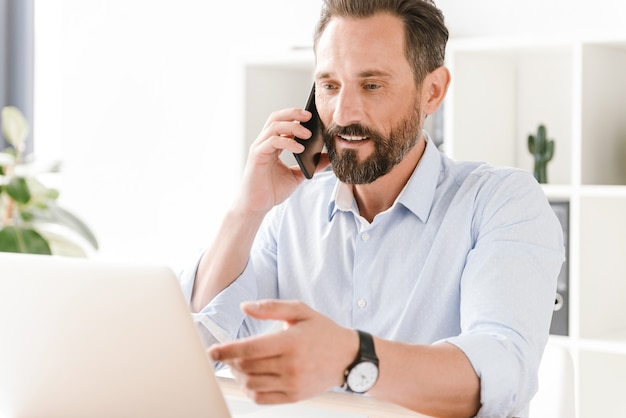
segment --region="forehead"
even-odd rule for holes
[[[355,74],[365,71],[387,72],[393,74],[412,72],[405,54],[404,26],[400,18],[386,13],[379,13],[367,18],[340,18],[336,17],[331,20],[320,37],[316,49],[316,76],[344,72]]]

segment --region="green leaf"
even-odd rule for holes
[[[35,220],[35,215],[30,211],[26,209],[22,209],[21,211],[20,209],[20,215],[21,219],[25,222],[29,222],[33,221],[34,218]]]
[[[67,229],[53,225],[38,225],[37,228],[38,232],[46,239],[50,247],[52,254],[68,257],[76,257],[87,258],[92,253],[89,246],[81,237],[76,234],[72,235]]]
[[[13,106],[7,106],[2,109],[1,115],[2,127],[3,133],[8,142],[17,149],[23,146],[29,133],[29,128],[28,123],[20,110]]]
[[[11,226],[0,229],[0,252],[25,253],[51,255],[51,250],[46,240],[37,232],[31,228]]]
[[[17,202],[22,203],[27,203],[31,199],[31,195],[25,178],[17,177],[10,180],[10,182],[6,186],[6,190],[9,195]]]
[[[29,177],[31,178],[26,178],[27,186],[30,192],[31,196],[31,200],[29,203],[45,208],[47,207],[50,200],[54,200],[58,199],[59,195],[59,191],[55,189],[46,186],[34,177]]]

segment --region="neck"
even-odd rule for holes
[[[410,152],[406,154],[402,161],[398,164],[388,173],[369,184],[354,185],[353,192],[361,215],[371,223],[375,216],[391,207],[406,184],[417,166],[424,152],[426,144],[426,139],[422,136]]]

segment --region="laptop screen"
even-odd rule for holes
[[[99,417],[175,417],[209,416],[219,418],[230,417],[213,371],[173,272],[167,267],[69,258],[0,253],[0,417]]]

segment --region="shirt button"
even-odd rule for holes
[[[367,306],[367,302],[364,298],[360,298],[357,302],[357,304],[358,308],[363,309]]]
[[[361,236],[361,237],[363,241],[368,241],[370,237],[371,236],[367,233],[363,233]]]

